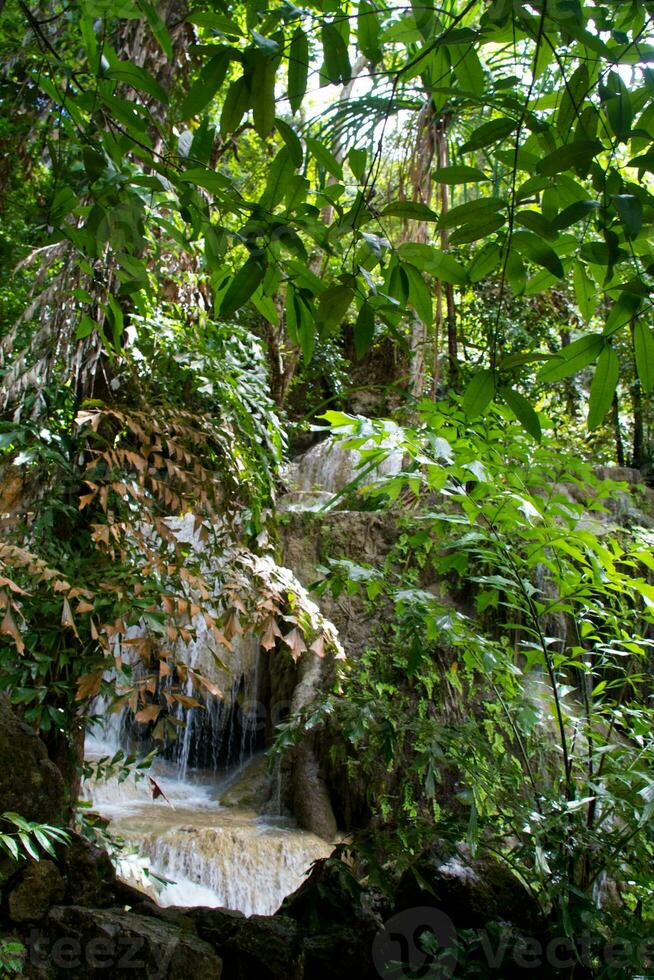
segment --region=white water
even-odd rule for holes
[[[108,820],[110,833],[125,843],[114,859],[119,875],[154,898],[161,905],[229,907],[250,914],[272,914],[284,898],[300,885],[312,862],[329,854],[334,846],[294,825],[290,819],[260,814],[265,805],[278,815],[281,801],[281,773],[278,760],[270,781],[249,775],[258,761],[249,762],[257,748],[260,647],[255,637],[234,636],[230,653],[218,647],[202,616],[194,617],[195,637],[178,650],[181,661],[219,686],[224,698],[206,697],[206,709],[184,713],[185,724],[170,761],[157,760],[150,772],[165,795],[153,800],[148,778],[91,782],[84,789],[96,812]],[[329,499],[353,479],[359,456],[355,451],[338,449],[330,441],[312,449],[292,468],[303,493],[320,485]],[[267,556],[251,556],[252,574],[301,598],[301,607],[332,641],[337,656],[342,653],[335,629],[328,623],[290,570],[277,565]],[[90,761],[115,754],[125,741],[124,716],[107,714],[104,732],[87,735],[86,756]],[[211,564],[192,516],[169,523],[177,536]],[[376,476],[400,471],[402,453],[394,452],[376,471]],[[239,778],[250,781],[250,792],[240,797],[233,789]],[[245,798],[254,809],[221,804],[221,796],[233,803]],[[198,697],[189,680],[186,694]],[[203,769],[193,768],[199,758]]]
[[[161,905],[198,905],[239,909],[247,914],[270,914],[278,908],[283,898],[299,886],[312,862],[329,854],[332,848],[330,844],[296,827],[287,819],[262,816],[252,810],[224,806],[219,803],[220,794],[233,784],[235,778],[218,778],[215,773],[187,772],[183,779],[178,765],[157,761],[150,772],[168,799],[152,799],[147,777],[137,782],[130,778],[120,783],[114,778],[85,786],[86,793],[96,811],[109,820],[109,833],[124,841],[124,848],[116,854],[115,862],[119,875],[154,898]],[[113,754],[117,746],[90,737],[87,741],[87,759]],[[156,877],[168,879],[163,885]]]
[[[398,446],[389,422],[388,429],[381,443],[376,439],[369,439],[361,448],[363,452],[378,448],[387,453],[373,469],[367,470],[367,465],[357,449],[342,448],[338,440],[330,437],[314,446],[291,463],[287,470],[286,478],[290,491],[284,502],[284,507],[289,510],[317,510],[329,503],[350,484],[363,473],[362,483],[366,484],[401,473],[404,451]]]

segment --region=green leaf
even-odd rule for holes
[[[587,221],[593,213],[596,213],[600,207],[599,203],[591,200],[580,200],[574,202],[566,207],[552,220],[552,225],[555,230],[562,230],[580,221]]]
[[[464,266],[455,259],[448,253],[436,250],[436,256],[434,265],[429,271],[433,273],[439,280],[456,285],[464,285],[467,281],[467,274]]]
[[[528,400],[520,393],[508,387],[502,387],[499,393],[524,428],[536,441],[540,442],[542,437],[541,425],[537,414]]]
[[[309,363],[313,355],[315,340],[314,315],[301,293],[289,283],[287,287],[287,292],[285,308],[286,312],[286,326],[292,341],[300,347],[305,363]]]
[[[453,185],[473,182],[488,181],[490,178],[477,168],[464,165],[455,165],[438,168],[432,175],[435,182],[443,184]]]
[[[450,254],[437,249],[432,246],[420,243],[407,242],[400,245],[398,252],[402,259],[414,265],[422,271],[428,272],[443,281],[457,285],[464,285],[467,281],[466,269]]]
[[[610,311],[604,327],[603,334],[606,337],[610,336],[615,333],[627,324],[634,316],[640,305],[641,301],[640,297],[632,293],[622,292]]]
[[[189,91],[180,108],[180,117],[185,120],[197,115],[210,103],[225,79],[230,60],[230,52],[228,48],[224,47],[218,49],[216,54],[203,68]]]
[[[422,322],[428,326],[431,326],[433,322],[433,314],[432,297],[431,292],[417,268],[409,263],[404,263],[403,267],[408,277],[409,283],[409,302],[413,307],[417,315]]]
[[[107,70],[106,77],[129,85],[137,90],[145,92],[164,104],[169,103],[167,94],[160,84],[145,69],[128,62],[120,62]]]
[[[560,259],[553,249],[534,233],[525,231],[515,231],[512,240],[512,245],[525,257],[531,261],[542,266],[558,278],[563,278],[565,273]]]
[[[173,62],[173,48],[171,38],[165,23],[154,7],[146,0],[136,0],[137,5],[144,13],[154,36],[169,62]]]
[[[270,134],[273,128],[275,119],[275,94],[274,90],[278,58],[267,55],[260,51],[255,51],[253,55],[253,70],[251,92],[251,101],[255,131],[263,140]]]
[[[589,89],[589,75],[586,64],[581,64],[575,70],[562,91],[560,105],[556,117],[555,124],[559,134],[565,138],[569,134],[575,119],[579,117],[585,105]]]
[[[374,310],[366,300],[362,305],[357,318],[354,333],[354,345],[356,357],[360,359],[370,347],[374,338],[375,324]]]
[[[500,247],[494,243],[488,243],[482,247],[473,260],[468,270],[468,275],[471,282],[475,283],[482,280],[497,268],[500,262],[501,254]]]
[[[5,847],[10,856],[17,862],[19,858],[19,849],[16,839],[10,835],[2,833],[0,836],[0,844]]]
[[[438,221],[438,215],[434,212],[424,203],[413,201],[397,201],[386,205],[381,212],[381,216],[391,216],[422,221]]]
[[[289,150],[291,159],[295,168],[301,167],[303,160],[303,152],[301,143],[297,135],[290,125],[278,117],[275,121],[275,125],[277,129]]]
[[[539,236],[546,239],[555,239],[557,236],[552,224],[543,216],[541,212],[533,210],[524,210],[516,212],[515,220],[524,227]]]
[[[39,861],[40,859],[38,852],[33,843],[28,832],[18,832],[18,837],[22,844],[24,849],[34,860]]]
[[[249,86],[245,76],[241,76],[230,85],[225,96],[220,119],[220,132],[223,137],[236,130],[249,106]]]
[[[277,154],[270,167],[266,187],[260,201],[261,206],[267,210],[272,211],[284,197],[288,184],[294,173],[294,166],[291,156],[291,152],[288,146],[283,146]]]
[[[605,342],[602,336],[591,333],[567,345],[553,358],[544,366],[538,376],[538,380],[542,382],[551,382],[564,379],[577,373],[597,359],[599,353],[603,350]]]
[[[341,34],[332,23],[323,25],[321,33],[322,44],[323,48],[326,74],[329,81],[335,84],[339,82],[346,85],[351,79],[351,66],[346,42]]]
[[[191,168],[180,175],[178,180],[182,182],[188,182],[215,193],[232,187],[231,181],[221,173],[204,168]]]
[[[597,291],[594,284],[588,275],[582,263],[575,259],[573,266],[573,281],[577,305],[583,319],[588,322],[594,314],[597,307]]]
[[[547,176],[552,176],[572,168],[587,173],[592,158],[602,151],[603,147],[599,141],[591,140],[580,140],[565,145],[556,149],[539,161],[537,165],[538,172]]]
[[[197,26],[204,27],[232,36],[239,37],[243,37],[243,32],[237,23],[232,19],[227,16],[216,11],[197,11],[188,15],[187,20],[191,23]]]
[[[504,214],[495,214],[481,215],[476,220],[471,221],[456,229],[450,237],[450,243],[453,245],[459,245],[475,241],[489,236],[503,226],[506,220]]]
[[[229,317],[244,305],[261,282],[265,273],[265,266],[258,258],[250,257],[233,278],[223,298],[220,307],[220,317]]]
[[[473,131],[472,135],[460,148],[460,153],[465,153],[484,148],[496,142],[503,140],[510,134],[516,130],[518,123],[514,120],[507,117],[502,117],[483,124]]]
[[[379,13],[369,0],[360,0],[358,7],[357,22],[357,41],[359,50],[374,64],[381,60],[382,54],[379,43],[380,33],[380,24]]]
[[[641,229],[643,221],[643,207],[640,200],[633,195],[625,194],[621,194],[613,196],[613,201],[622,223],[624,226],[627,239],[633,239],[638,235]]]
[[[337,284],[327,288],[321,293],[318,303],[317,320],[320,330],[321,338],[328,337],[338,328],[348,311],[354,293],[351,287],[341,284]]]
[[[643,319],[639,318],[634,322],[633,334],[634,353],[639,380],[645,393],[650,394],[654,388],[654,338],[651,328]]]
[[[359,182],[363,182],[366,173],[367,151],[363,149],[352,148],[348,153],[347,159],[351,170],[355,177]]]
[[[83,339],[90,335],[96,328],[97,324],[88,314],[84,314],[82,317],[75,333],[75,339],[78,340]]]
[[[454,75],[464,91],[471,93],[481,100],[485,91],[485,73],[475,49],[471,44],[462,58],[457,57],[453,65]]]
[[[308,40],[304,31],[298,27],[294,32],[289,51],[288,84],[288,97],[292,112],[297,113],[302,103],[306,91],[310,56]]]
[[[279,54],[281,50],[281,46],[279,42],[273,38],[267,37],[252,29],[252,37],[256,46],[268,56],[273,56]]]
[[[627,165],[630,168],[635,168],[642,172],[644,170],[654,172],[654,152],[650,150],[645,154],[632,158]]]
[[[343,180],[343,171],[341,165],[331,151],[326,148],[323,144],[316,139],[307,137],[305,141],[308,149],[318,164],[338,179]]]
[[[441,230],[464,225],[471,222],[484,219],[504,208],[507,204],[504,200],[496,198],[478,198],[452,208],[440,216],[439,226]]]
[[[633,117],[633,112],[630,97],[628,91],[624,91],[611,97],[604,103],[610,127],[617,138],[622,141],[626,142],[630,134]]]
[[[462,399],[462,408],[469,418],[474,419],[483,413],[493,399],[495,392],[495,373],[489,369],[482,369],[473,377],[467,386]]]
[[[619,376],[619,363],[616,352],[607,344],[600,354],[590,390],[588,422],[588,429],[594,429],[600,424],[611,407]]]

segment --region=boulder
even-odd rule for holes
[[[304,980],[304,952],[297,924],[294,920],[284,916],[267,917],[255,915],[246,920],[238,929],[235,934],[220,947],[220,954],[224,962],[225,976],[229,980]]]
[[[20,872],[12,882],[8,898],[8,911],[10,920],[15,923],[21,923],[37,921],[43,918],[51,907],[63,899],[65,891],[65,884],[59,869],[52,861],[44,859],[30,864]]]
[[[115,905],[116,872],[106,851],[78,834],[71,833],[70,843],[60,848],[60,866],[66,882],[66,890],[65,901],[72,904],[89,907],[101,908]]]
[[[197,907],[184,910],[194,924],[198,936],[216,948],[220,947],[239,932],[246,923],[246,916],[240,911],[221,908]]]
[[[309,875],[296,891],[284,899],[277,914],[294,919],[306,934],[319,934],[333,926],[354,928],[359,927],[365,931],[375,931],[381,921],[371,913],[366,903],[363,889],[347,864],[335,856],[315,862]]]
[[[59,770],[50,759],[43,743],[29,726],[20,721],[12,709],[7,696],[0,696],[0,757],[2,761],[0,768],[0,813],[7,811],[17,812],[27,820],[61,825],[64,821],[65,805],[65,790],[63,778]]]
[[[333,928],[318,935],[307,936],[304,940],[304,980],[365,980],[370,976],[378,977],[377,973],[371,974],[371,936],[358,930],[340,927]]]
[[[210,945],[196,936],[167,922],[114,909],[89,909],[79,906],[56,906],[50,911],[38,939],[31,942],[28,957],[32,968],[58,978],[73,977],[77,980],[99,977],[110,977],[114,980],[131,980],[135,977],[151,980],[221,980],[222,962]]]
[[[254,810],[259,813],[263,812],[271,796],[272,782],[269,770],[269,759],[264,755],[259,755],[244,766],[230,783],[220,797],[220,804],[224,806]]]
[[[505,864],[489,856],[473,857],[461,845],[457,850],[435,847],[428,850],[403,874],[395,893],[395,913],[417,907],[436,907],[447,914],[457,929],[482,929],[491,921],[508,923],[532,935],[540,931],[543,925],[540,910],[534,897]]]

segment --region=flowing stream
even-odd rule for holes
[[[191,769],[182,758],[171,762],[157,760],[149,772],[165,795],[154,799],[147,776],[140,781],[109,779],[85,787],[95,811],[109,820],[109,832],[125,843],[114,859],[119,875],[154,898],[161,905],[198,905],[239,909],[247,914],[273,914],[284,897],[298,887],[312,862],[331,853],[330,844],[296,827],[290,818],[258,813],[256,808],[221,804],[221,797],[256,799],[259,788],[266,780],[267,758],[257,754],[236,769],[219,774],[214,771]],[[86,752],[89,761],[112,754],[119,748],[116,742],[87,737]]]
[[[272,914],[285,896],[298,887],[312,862],[331,853],[333,844],[298,828],[290,817],[280,814],[278,776],[271,777],[258,730],[260,649],[253,637],[238,637],[226,671],[216,667],[212,638],[200,625],[197,635],[184,652],[188,666],[211,677],[225,693],[225,699],[208,699],[205,711],[192,711],[185,717],[185,727],[165,759],[158,758],[149,772],[157,790],[153,799],[153,785],[147,775],[137,783],[132,777],[119,783],[116,778],[87,784],[84,790],[95,811],[109,821],[109,832],[124,843],[114,858],[120,876],[145,891],[161,905],[201,905],[239,909],[247,914]],[[359,455],[326,440],[304,454],[290,466],[290,505],[295,509],[312,509],[338,494],[356,475]],[[127,713],[106,716],[104,732],[87,735],[86,756],[89,761],[112,756],[121,748],[135,748]],[[394,451],[370,476],[377,477],[400,471],[402,452]],[[194,543],[193,522],[179,522],[179,539]]]

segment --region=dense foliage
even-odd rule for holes
[[[488,418],[483,428],[471,428],[461,411],[423,401],[416,427],[392,432],[412,461],[404,473],[376,481],[367,492],[385,506],[407,491],[416,496],[416,509],[402,519],[402,532],[381,568],[333,558],[321,588],[366,596],[370,616],[384,604],[377,640],[333,699],[319,707],[350,743],[350,767],[367,773],[372,810],[383,818],[362,849],[374,873],[419,851],[437,833],[504,856],[521,873],[563,935],[644,940],[651,933],[652,771],[651,657],[654,604],[652,534],[639,523],[645,518],[624,490],[548,442],[539,447],[499,414]],[[388,452],[388,429],[381,423],[372,437],[368,425],[337,412],[327,417],[348,446],[360,446],[364,464]]]
[[[299,6],[262,0],[79,0],[75,3],[12,0],[0,6],[0,135],[6,151],[0,167],[0,448],[3,476],[0,553],[0,683],[64,770],[74,803],[83,731],[98,696],[125,706],[160,744],[176,737],[185,710],[220,692],[177,655],[202,624],[224,650],[243,627],[259,630],[266,651],[284,643],[294,658],[341,647],[305,596],[294,593],[274,569],[277,500],[290,432],[299,447],[320,412],[372,470],[394,444],[408,465],[351,502],[396,513],[402,531],[381,569],[332,556],[321,588],[362,594],[386,616],[365,653],[283,733],[334,724],[353,777],[366,780],[377,823],[355,843],[368,872],[383,880],[436,834],[507,860],[566,934],[645,936],[651,931],[652,783],[651,651],[654,601],[652,542],[618,484],[600,479],[592,464],[617,463],[652,473],[654,210],[654,48],[651,4],[610,0],[448,0],[444,3],[318,0]],[[22,825],[9,813],[0,829],[0,848],[48,848],[52,828]],[[179,528],[188,521],[199,543],[209,541],[217,562],[197,558]],[[394,413],[393,421],[363,421],[363,414]]]

